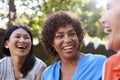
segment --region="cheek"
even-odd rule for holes
[[[112,31],[112,33],[113,39],[118,38],[119,41],[120,39],[119,40],[120,36],[120,8],[118,12],[118,9],[116,9],[113,16],[115,16],[113,18],[114,20],[113,21],[114,25],[111,25]]]
[[[55,40],[53,45],[52,45],[59,55],[61,55],[62,51],[62,47],[64,44],[63,40]]]
[[[74,41],[76,41],[76,43],[80,43],[79,40],[79,39],[77,35],[74,37]]]
[[[11,47],[15,45],[16,41],[14,40],[9,40],[7,44],[9,48],[10,47]]]
[[[27,41],[27,44],[31,47],[33,43],[31,41]]]
[[[32,41],[30,40],[25,40],[26,43],[32,44]]]
[[[76,40],[76,45],[79,45],[77,46],[79,50],[81,44],[81,42],[80,44],[78,37]]]
[[[118,9],[114,9],[110,14],[109,18],[111,18],[111,22],[113,22],[115,26],[115,27],[119,26],[120,22],[120,9],[116,8]]]
[[[59,47],[61,42],[59,41],[61,40],[54,40],[53,45],[52,46],[57,50]]]

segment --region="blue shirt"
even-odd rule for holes
[[[100,55],[86,54],[80,59],[79,58],[78,64],[76,68],[76,70],[74,74],[71,79],[72,80],[102,80],[102,70],[105,59],[106,61],[106,56]],[[60,74],[60,67],[61,69],[60,61],[57,62],[51,65],[44,70],[42,74],[41,80],[59,80]]]

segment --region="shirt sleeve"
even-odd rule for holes
[[[112,80],[112,75],[113,77],[112,72],[112,63],[108,60],[106,60],[103,67],[103,80]]]

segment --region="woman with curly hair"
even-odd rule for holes
[[[41,34],[41,39],[42,43],[45,48],[45,49],[48,53],[49,54],[55,57],[59,56],[60,58],[61,59],[57,62],[51,65],[44,70],[41,77],[41,80],[101,80],[102,70],[103,64],[106,59],[106,56],[100,55],[94,55],[90,53],[86,54],[83,53],[79,50],[83,40],[85,32],[84,33],[84,29],[81,23],[72,13],[64,11],[58,11],[53,14],[46,19],[43,25],[43,28]]]

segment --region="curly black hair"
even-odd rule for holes
[[[52,44],[55,36],[55,32],[61,27],[66,27],[68,25],[72,25],[75,30],[75,32],[76,32],[79,39],[79,43],[81,44],[81,41],[82,43],[84,37],[85,31],[84,29],[81,21],[71,13],[66,11],[58,11],[56,12],[51,15],[44,21],[43,26],[41,33],[41,41],[43,45],[44,46],[46,51],[47,51],[47,53],[55,57],[59,54],[57,52],[52,46]],[[79,46],[80,48],[80,45]]]

